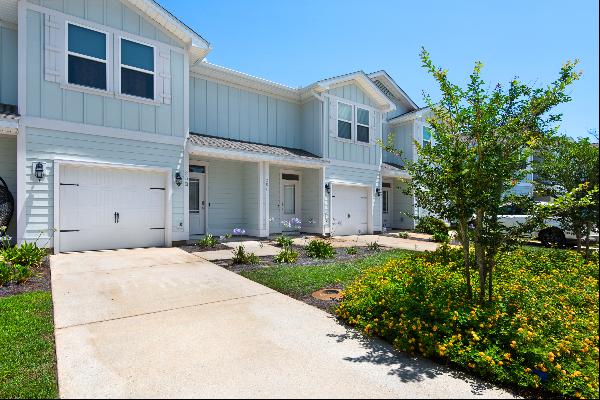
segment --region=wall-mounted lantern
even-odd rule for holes
[[[331,188],[330,183],[326,183],[325,186],[325,190],[327,194],[330,194],[331,192]]]
[[[40,182],[44,179],[45,175],[45,171],[44,164],[41,162],[36,162],[34,168],[34,174],[35,176],[38,180]]]
[[[175,175],[175,182],[176,186],[180,187],[182,184],[183,180],[180,172],[176,172]]]
[[[381,190],[378,186],[378,188],[376,188],[376,196],[379,197],[381,196]]]

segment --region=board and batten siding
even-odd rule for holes
[[[16,141],[17,141],[15,136],[4,136],[0,135],[0,177],[2,177],[6,183],[10,192],[15,200],[15,210],[16,208],[17,186],[17,174],[16,170],[17,164],[16,157],[17,159]],[[16,238],[16,224],[17,216],[15,211],[8,227],[7,234],[15,240]]]
[[[26,214],[25,240],[35,240],[39,236],[43,245],[51,235],[53,226],[54,166],[54,159],[66,159],[70,160],[168,168],[172,168],[173,174],[183,163],[183,150],[182,146],[164,144],[75,133],[32,128],[27,128],[27,147],[25,184],[26,188]],[[172,200],[172,227],[174,235],[183,232],[184,208],[184,188],[173,185]],[[33,175],[32,164],[39,161],[45,162],[46,176],[40,183]],[[52,247],[51,239],[48,246]]]
[[[76,90],[73,86],[47,81],[44,76],[44,15],[40,12],[29,9],[27,13],[27,64],[26,68],[27,84],[27,116],[72,122],[76,123],[179,137],[185,137],[184,86],[184,79],[186,67],[184,53],[168,47],[170,54],[171,84],[171,104],[131,101],[114,96],[110,93],[97,94],[87,90]],[[123,5],[117,0],[96,1],[42,1],[43,5],[73,15],[120,30],[126,38],[128,31],[157,42],[166,41],[171,45],[173,41],[144,18]],[[110,75],[115,70],[114,64],[118,58],[118,46],[112,45],[113,53],[110,58]],[[108,35],[116,44],[119,33]]]
[[[384,140],[386,144],[389,136],[393,135],[393,142],[395,149],[402,151],[401,157],[383,150],[383,162],[399,164],[400,165],[404,165],[403,159],[406,160],[413,160],[413,155],[415,154],[414,135],[414,125],[412,121],[393,126],[384,124],[384,129],[383,133],[385,140]]]
[[[295,148],[301,148],[302,142],[300,135],[301,131],[301,108],[298,104],[262,94],[206,79],[199,75],[190,76],[190,131],[197,133],[237,140]]]
[[[352,142],[333,137],[329,133],[330,129],[329,106],[329,102],[326,100],[325,131],[323,135],[325,138],[325,148],[323,152],[323,156],[330,159],[346,161],[361,164],[378,165],[381,160],[381,148],[376,143],[366,144],[359,144],[354,141]],[[356,84],[350,84],[339,87],[330,89],[327,94],[351,101],[355,103],[363,104],[369,107],[374,107],[374,104],[367,94],[362,91]],[[356,135],[355,131],[352,136]]]
[[[392,220],[392,227],[396,229],[414,229],[415,225],[414,218],[410,217],[414,214],[414,197],[404,194],[404,192],[407,188],[407,184],[401,180],[397,179],[391,180],[392,186],[392,210],[393,215]]]
[[[17,105],[18,92],[18,76],[17,35],[17,30],[0,25],[0,103],[13,105]]]
[[[381,187],[381,175],[377,169],[368,169],[354,168],[338,165],[330,165],[325,168],[325,183],[338,183],[359,184],[371,187],[372,199],[371,203],[372,205],[371,213],[373,231],[382,231],[382,219],[381,198],[375,195],[376,188]],[[328,231],[329,227],[330,196],[326,194],[324,197],[324,217],[323,219],[326,232]]]
[[[302,106],[302,127],[301,148],[306,151],[319,156],[323,156],[323,149],[322,114],[322,102],[315,98],[305,102]]]

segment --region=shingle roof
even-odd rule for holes
[[[0,119],[8,119],[13,120],[18,119],[19,115],[17,111],[17,106],[0,103]]]
[[[390,163],[384,162],[383,165],[393,170],[405,171],[406,170],[404,166],[399,164],[394,163]]]
[[[230,150],[272,155],[283,157],[315,160],[320,158],[318,156],[303,150],[291,148],[255,143],[231,139],[227,139],[213,136],[191,133],[189,137],[192,144],[207,147]]]

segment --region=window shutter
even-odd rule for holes
[[[380,125],[380,113],[377,111],[371,111],[370,114],[369,138],[369,140],[370,144],[375,144],[378,137],[379,137]]]
[[[338,112],[337,108],[338,108],[337,100],[333,98],[329,98],[329,132],[330,136],[335,137],[337,137],[338,134],[337,129],[338,131],[337,116]]]
[[[170,50],[167,48],[158,48],[158,60],[157,81],[158,99],[160,100],[165,104],[171,104],[171,69]]]
[[[65,40],[65,23],[64,18],[56,15],[51,15],[45,14],[44,39],[44,45],[45,49],[44,54],[44,72],[45,80],[52,82],[60,83],[64,81],[64,74],[65,68],[64,64],[66,47]]]

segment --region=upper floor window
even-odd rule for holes
[[[422,145],[423,147],[431,145],[431,134],[428,128],[424,127],[423,128],[423,138]]]
[[[363,142],[368,144],[370,139],[369,136],[370,135],[369,128],[369,111],[361,108],[357,107],[357,141]]]
[[[105,33],[69,23],[67,33],[68,40],[67,59],[67,79],[68,83],[94,88],[102,90],[107,90],[107,36]]]
[[[341,138],[351,140],[352,138],[352,118],[353,110],[352,106],[344,103],[339,102],[338,105],[338,137]]]
[[[155,73],[154,48],[148,45],[122,38],[121,39],[121,93],[123,94],[154,100],[154,79]]]

